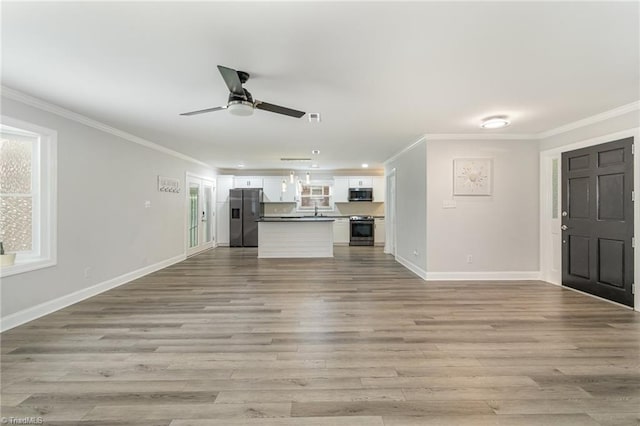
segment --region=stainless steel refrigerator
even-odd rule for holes
[[[258,223],[255,221],[264,215],[263,194],[262,189],[231,189],[229,197],[230,211],[230,247],[258,247]]]

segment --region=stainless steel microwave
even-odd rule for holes
[[[349,188],[349,201],[373,201],[373,188]]]

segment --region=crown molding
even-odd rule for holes
[[[217,169],[211,165],[184,154],[118,129],[107,125],[98,121],[72,111],[50,103],[6,86],[2,85],[0,88],[2,96],[31,106],[57,115],[115,136],[143,146],[177,158],[187,161],[215,170]]]
[[[426,135],[423,135],[417,140],[413,143],[395,154],[391,157],[384,161],[383,164],[385,166],[407,152],[411,150],[423,142],[426,141]]]
[[[636,101],[631,103],[583,119],[540,133],[536,136],[540,139],[543,139],[563,133],[600,122],[612,118],[626,114],[640,109],[640,101]]]

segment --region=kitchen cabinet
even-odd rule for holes
[[[240,176],[234,178],[234,188],[242,189],[247,188],[263,188],[263,177]]]
[[[333,196],[333,203],[345,203],[349,202],[349,177],[334,177]]]
[[[372,188],[373,186],[373,182],[372,177],[350,177],[349,180],[349,187],[352,188]]]
[[[333,236],[334,244],[343,245],[348,245],[350,240],[350,222],[348,218],[336,218],[333,224]]]
[[[281,201],[284,202],[292,203],[296,202],[296,186],[298,186],[294,183],[290,183],[289,178],[290,177],[285,177],[286,183],[286,191],[282,192],[281,197]]]
[[[263,190],[264,202],[281,202],[282,192],[282,179],[278,177],[265,177],[263,180]]]
[[[385,220],[382,218],[376,218],[374,222],[374,244],[377,245],[384,245],[385,241]]]
[[[385,202],[386,190],[385,179],[384,175],[379,177],[372,177],[373,189],[373,202]]]
[[[289,183],[289,177],[263,177],[263,186],[264,202],[273,203],[284,202],[295,203],[296,185]],[[286,184],[286,191],[282,191],[283,180]]]

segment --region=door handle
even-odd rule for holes
[[[566,225],[562,225],[561,228],[561,230],[565,231],[568,230],[568,226]]]

